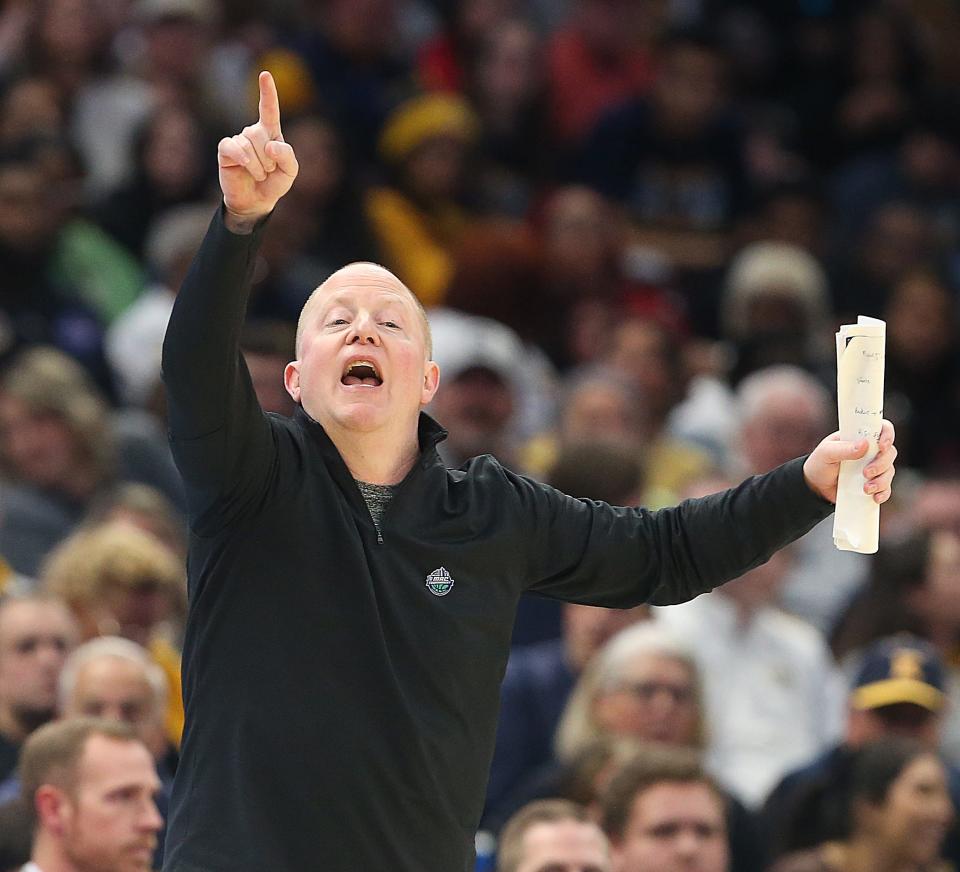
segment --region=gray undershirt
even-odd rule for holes
[[[382,542],[381,531],[381,522],[383,515],[395,492],[396,487],[394,486],[372,484],[358,480],[355,481],[365,501],[378,534]]]

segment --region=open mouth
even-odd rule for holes
[[[368,360],[355,360],[348,365],[341,378],[341,383],[348,386],[361,385],[375,387],[382,385],[383,381],[375,364]]]

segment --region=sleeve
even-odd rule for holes
[[[535,546],[529,550],[528,590],[561,600],[623,609],[647,602],[657,605],[670,605],[687,601],[765,562],[772,553],[805,533],[833,510],[833,505],[812,492],[803,478],[801,457],[763,475],[752,477],[733,489],[653,512],[640,508],[616,508],[603,503],[572,498],[546,486],[519,476],[515,477],[528,539]]]
[[[163,343],[162,370],[167,393],[169,434],[174,459],[183,479],[191,528],[202,536],[227,523],[263,493],[277,455],[270,425],[260,408],[238,345],[251,285],[252,272],[265,220],[249,235],[234,234],[225,227],[222,206],[213,219],[174,304]]]

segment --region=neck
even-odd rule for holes
[[[19,719],[11,708],[6,705],[0,708],[0,733],[9,740],[15,743],[22,743],[29,733],[29,728]]]
[[[37,831],[31,856],[31,861],[43,872],[76,872],[76,868],[64,852],[58,842],[53,839],[41,826]]]
[[[339,432],[335,430],[328,430],[328,434],[341,456],[354,479],[377,485],[394,485],[400,483],[415,464],[419,454],[419,445],[415,431],[409,439],[397,440],[393,434],[372,433]]]
[[[891,857],[889,849],[866,837],[855,837],[850,841],[847,853],[847,862],[844,872],[920,872],[919,867],[895,857]]]
[[[62,486],[65,493],[73,499],[79,502],[87,500],[96,490],[98,482],[98,473],[90,467],[78,466],[64,481]]]

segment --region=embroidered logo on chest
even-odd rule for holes
[[[426,586],[434,596],[444,596],[448,594],[454,585],[454,579],[443,566],[427,574],[426,581]]]

